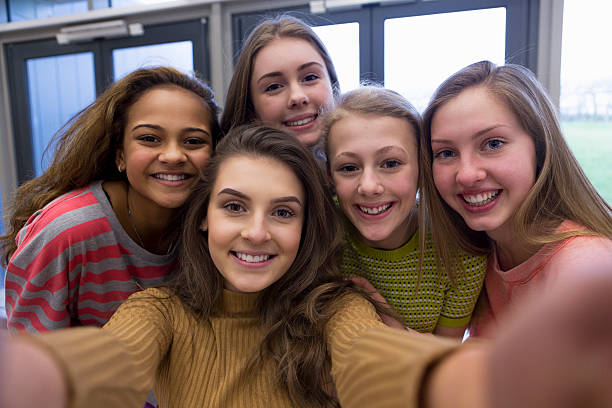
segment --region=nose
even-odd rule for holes
[[[378,176],[375,171],[365,168],[361,176],[357,190],[358,194],[369,196],[374,196],[382,194],[384,190],[384,188]]]
[[[163,145],[159,156],[159,160],[165,163],[176,164],[185,162],[187,158],[184,150],[176,141],[172,141]]]
[[[478,160],[470,157],[466,158],[464,157],[460,162],[457,170],[456,179],[459,184],[466,186],[472,186],[483,180],[486,176],[486,172],[484,168]]]
[[[254,244],[261,244],[266,242],[272,238],[269,232],[266,223],[264,214],[253,214],[249,219],[241,233],[242,238],[249,241]]]
[[[306,93],[303,88],[300,84],[292,84],[290,87],[290,94],[288,104],[290,108],[300,107],[309,103],[309,99]]]

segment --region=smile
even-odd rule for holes
[[[161,180],[172,181],[180,181],[186,179],[188,176],[184,174],[178,175],[171,174],[155,173],[157,174],[153,174],[153,177]]]
[[[361,211],[367,214],[372,215],[377,215],[387,211],[392,207],[392,203],[389,203],[375,207],[366,207],[361,205],[357,205],[357,208]]]
[[[270,259],[271,256],[267,254],[257,255],[253,255],[237,252],[232,252],[236,258],[248,263],[257,263],[264,262]]]
[[[284,125],[292,127],[298,126],[302,126],[312,122],[317,118],[317,115],[315,115],[310,117],[295,121],[286,121]]]
[[[503,190],[499,189],[501,190],[497,190],[486,192],[480,193],[476,195],[461,195],[462,199],[468,204],[474,206],[482,206],[489,203],[495,199],[495,197]]]

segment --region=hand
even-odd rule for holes
[[[368,280],[362,277],[352,277],[349,279],[357,285],[363,288],[372,298],[374,300],[390,309],[391,307],[378,291],[374,288]],[[401,329],[405,329],[404,325],[389,315],[378,313],[382,320],[387,326]]]

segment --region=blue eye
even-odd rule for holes
[[[282,86],[279,84],[275,84],[277,83],[269,85],[265,88],[265,92],[271,92],[276,90],[280,88]]]
[[[338,168],[337,171],[343,173],[351,173],[357,171],[358,171],[358,167],[354,165],[350,164],[346,164],[348,165],[344,165]]]
[[[435,152],[434,158],[439,158],[441,159],[454,157],[455,155],[453,151],[448,149],[443,149],[445,150],[441,150],[436,153]]]
[[[318,75],[314,74],[309,74],[305,76],[304,79],[305,82],[312,81],[316,80],[320,78]]]
[[[486,142],[486,148],[493,150],[495,150],[500,148],[503,146],[504,142],[498,139],[491,139]]]
[[[391,169],[399,167],[402,163],[398,160],[393,159],[391,160],[386,160],[386,161],[382,163],[381,167],[384,168]]]

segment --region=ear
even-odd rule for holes
[[[126,168],[123,151],[122,149],[117,149],[116,154],[116,164],[117,168],[121,173]]]
[[[202,232],[207,232],[208,228],[208,226],[207,217],[205,217],[202,222],[202,224],[200,228]]]

